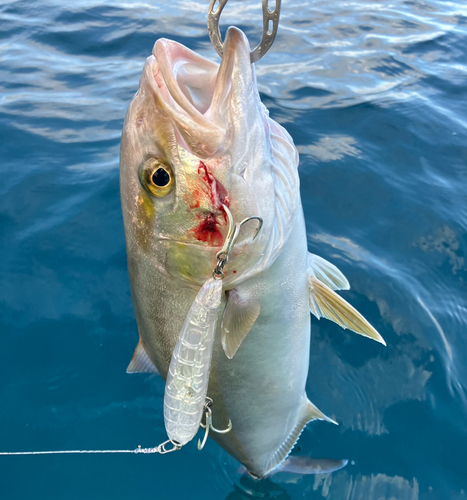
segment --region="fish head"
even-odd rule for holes
[[[258,237],[254,238],[257,227],[253,221],[244,225],[230,256],[224,284],[231,285],[272,263],[287,233],[287,225],[298,199],[297,152],[288,133],[271,119],[259,96],[254,67],[250,61],[250,48],[246,36],[237,28],[229,28],[225,38],[223,59],[219,66],[174,41],[159,39],[145,65],[139,89],[129,107],[124,126],[121,149],[121,194],[128,250],[146,258],[160,271],[198,286],[210,276],[216,264],[216,253],[222,248],[229,228],[225,206],[229,208],[236,223],[252,215],[263,218],[263,227]]]

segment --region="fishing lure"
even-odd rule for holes
[[[191,441],[199,429],[207,392],[213,345],[217,323],[219,309],[222,297],[222,280],[213,277],[207,280],[197,295],[185,321],[171,359],[166,383],[164,401],[164,415],[166,431],[170,440],[183,445]]]
[[[206,405],[206,400],[214,339],[218,320],[223,288],[222,281],[224,277],[223,269],[228,259],[243,224],[253,219],[259,221],[259,226],[253,239],[258,235],[263,223],[262,219],[257,216],[250,217],[234,225],[232,215],[227,206],[222,205],[229,222],[229,229],[224,246],[217,254],[218,262],[211,278],[206,281],[198,293],[185,320],[173,353],[166,381],[164,400],[164,418],[166,430],[170,440],[179,445],[184,445],[191,441],[199,429],[204,411],[206,415],[206,436],[199,448],[203,448],[209,428],[218,432],[228,432],[231,427],[224,431],[220,431],[212,427],[210,404]]]

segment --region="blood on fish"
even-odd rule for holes
[[[205,171],[203,179],[208,185],[210,189],[210,196],[212,204],[216,209],[221,209],[224,203],[227,207],[230,205],[230,201],[227,190],[225,188],[209,171],[208,168],[204,162],[200,161],[198,169],[198,173],[199,175],[203,169]]]
[[[193,229],[193,232],[197,240],[201,241],[206,242],[213,246],[221,246],[223,243],[223,238],[222,234],[217,227],[219,223],[213,213],[210,213],[200,224]]]
[[[209,171],[208,166],[200,160],[198,170],[198,175],[203,175],[202,179],[207,185],[207,189],[205,193],[209,196],[212,205],[214,209],[221,210],[223,214],[224,222],[227,222],[227,215],[222,205],[230,206],[230,200],[226,189]],[[203,219],[192,231],[196,239],[200,241],[206,242],[213,246],[221,246],[223,243],[223,237],[217,226],[221,223],[217,219],[215,214],[211,212],[206,216]],[[199,190],[195,189],[192,193],[192,200],[190,204],[190,208],[200,208],[200,199],[201,194]]]

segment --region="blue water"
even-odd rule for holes
[[[458,500],[467,498],[467,36],[467,4],[463,1],[284,0],[279,34],[272,50],[257,65],[259,88],[273,118],[289,129],[301,154],[300,177],[310,250],[332,261],[346,274],[353,288],[344,295],[379,330],[389,345],[385,348],[342,329],[330,322],[312,320],[311,361],[307,389],[310,399],[341,424],[337,427],[320,421],[306,427],[295,452],[316,457],[349,458],[349,466],[333,474],[312,476],[279,475],[261,482],[240,475],[237,463],[211,441],[200,454],[194,444],[170,455],[0,457],[0,498],[10,500],[176,499],[245,499],[249,498],[361,500]],[[127,106],[137,88],[144,61],[158,37],[170,37],[217,61],[205,28],[207,1],[169,0],[146,2],[1,0],[0,47],[0,451],[26,450],[128,448],[153,446],[165,439],[162,411],[163,382],[155,375],[127,375],[125,371],[138,337],[130,295],[119,194],[118,164],[120,134]],[[261,21],[260,0],[230,0],[222,19],[223,27],[234,23],[246,32],[253,44],[259,40]]]

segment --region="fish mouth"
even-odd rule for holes
[[[165,87],[173,101],[169,99],[167,94],[161,91],[161,96],[165,103],[175,109],[179,108],[191,118],[201,125],[206,123],[205,114],[210,107],[212,102],[219,65],[206,59],[174,41],[162,38],[155,43],[153,53],[157,61],[157,66],[154,67],[154,78],[160,90]]]
[[[220,65],[208,60],[176,42],[163,38],[156,41],[150,66],[151,72],[149,80],[153,91],[156,95],[156,103],[171,120],[177,129],[178,137],[183,146],[200,158],[210,158],[226,149],[229,124],[228,116],[230,112],[233,87],[255,80],[250,57],[250,49],[248,41],[244,33],[236,28],[232,27],[227,30],[224,45],[224,55]]]

